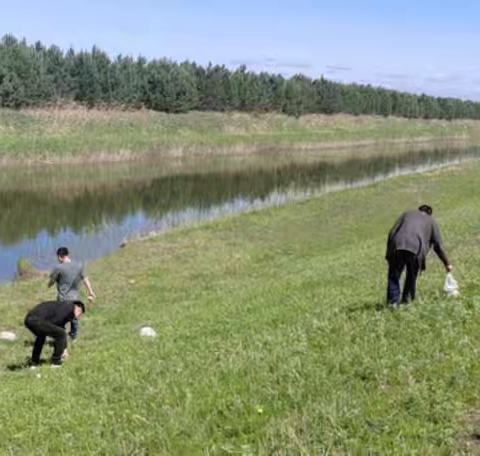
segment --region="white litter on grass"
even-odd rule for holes
[[[140,329],[140,335],[143,337],[156,337],[157,335],[156,331],[152,328],[148,326],[145,326]]]
[[[456,297],[460,296],[459,288],[458,283],[453,276],[451,272],[446,275],[444,286],[444,291],[446,292],[447,296]]]
[[[17,335],[15,333],[8,331],[3,331],[1,332],[0,333],[0,338],[1,340],[14,341],[17,339]]]

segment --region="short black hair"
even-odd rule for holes
[[[61,247],[57,249],[57,253],[56,251],[58,257],[64,257],[69,255],[69,251],[67,247]]]
[[[425,205],[422,205],[418,208],[420,212],[421,211],[427,213],[428,215],[432,215],[433,211],[432,207],[424,204]]]
[[[73,301],[74,306],[77,306],[81,308],[82,310],[82,314],[84,314],[86,312],[86,308],[83,302],[79,300],[75,300],[77,301]]]

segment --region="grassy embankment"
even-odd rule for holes
[[[197,112],[175,115],[144,111],[132,112],[65,109],[51,110],[0,111],[0,163],[51,162],[61,161],[74,162],[138,159],[149,159],[166,156],[205,155],[224,153],[244,154],[270,149],[300,150],[320,146],[324,149],[335,149],[347,146],[391,142],[442,140],[457,138],[476,141],[480,136],[480,122],[463,120],[449,122],[443,121],[410,120],[397,118],[309,115],[298,119],[276,114],[205,113]]]
[[[470,441],[467,436],[480,430],[473,412],[480,407],[480,277],[477,259],[480,253],[478,178],[479,164],[424,175],[400,178],[352,191],[346,191],[275,209],[233,217],[133,243],[112,256],[94,262],[90,274],[100,298],[84,319],[80,341],[72,350],[71,359],[61,371],[42,366],[40,373],[14,368],[30,353],[29,334],[23,330],[18,342],[0,344],[0,451],[9,454],[180,454],[354,454],[448,454],[462,450]],[[444,274],[439,262],[431,256],[428,273],[420,278],[420,300],[402,311],[393,312],[382,309],[386,272],[383,258],[386,233],[402,209],[423,201],[432,203],[464,295],[457,301],[441,297]],[[24,313],[37,301],[53,296],[40,279],[0,287],[1,329],[20,330]],[[144,340],[136,333],[139,325],[149,323],[157,329],[159,338]]]

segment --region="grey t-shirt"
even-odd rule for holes
[[[64,301],[79,300],[79,287],[84,278],[83,265],[78,262],[73,261],[68,263],[63,263],[56,266],[52,272],[50,277],[57,285],[58,294],[57,299],[60,301]]]

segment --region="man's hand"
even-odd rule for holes
[[[453,266],[450,264],[446,266],[446,269],[447,273],[451,272],[453,270]]]

